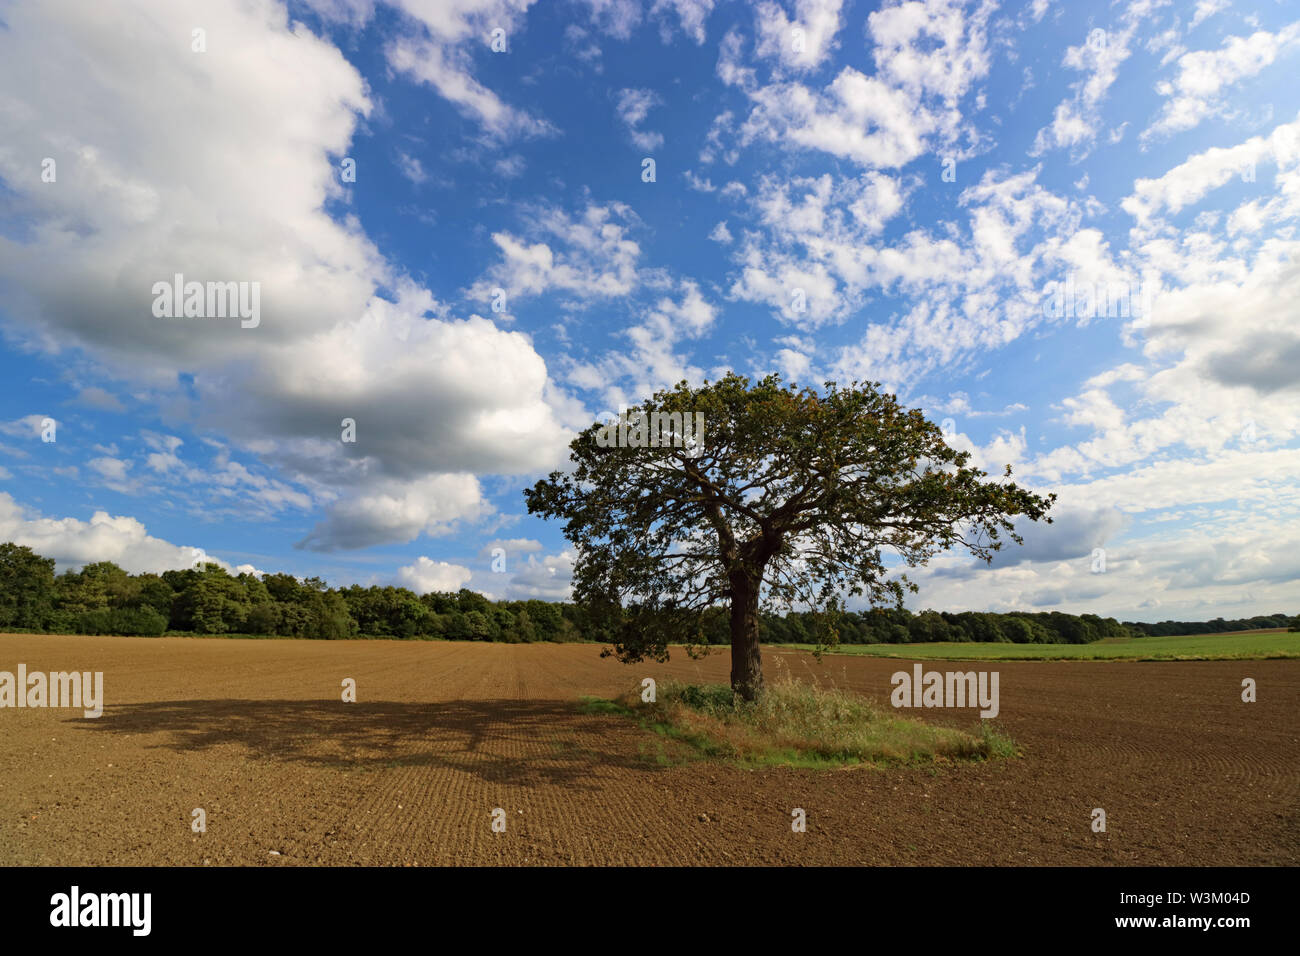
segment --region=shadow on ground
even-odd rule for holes
[[[641,732],[625,720],[609,716],[581,714],[573,701],[523,701],[511,699],[421,703],[380,702],[351,704],[308,700],[225,700],[158,701],[116,706],[97,719],[73,721],[77,728],[108,735],[165,735],[164,739],[148,746],[190,754],[232,745],[244,748],[249,758],[363,772],[400,767],[425,767],[456,770],[493,783],[561,785],[577,789],[597,789],[601,770],[620,769],[656,770],[653,760],[637,752]]]

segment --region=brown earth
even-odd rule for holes
[[[154,639],[17,635],[0,637],[0,671],[103,671],[107,703],[102,718],[86,720],[79,710],[0,709],[0,864],[130,865],[449,864],[685,864],[1294,865],[1300,862],[1300,661],[1144,663],[1122,662],[924,663],[927,670],[995,668],[1000,675],[1001,725],[1026,751],[1021,759],[920,768],[751,771],[717,763],[655,764],[659,739],[622,717],[579,714],[578,695],[613,696],[654,675],[723,683],[729,666],[723,653],[697,662],[676,651],[670,665],[627,665],[600,658],[597,646]],[[891,674],[909,662],[767,651],[769,680],[789,672],[868,694],[887,706]],[[919,711],[929,721],[974,729],[975,710]],[[1258,681],[1258,703],[1240,701],[1242,677]],[[807,810],[807,833],[791,832],[793,808]],[[341,702],[341,681],[356,680],[358,703]],[[192,809],[206,810],[207,833],[191,832]],[[1092,808],[1106,810],[1107,832],[1091,832]],[[491,832],[492,809],[506,810],[507,832]]]

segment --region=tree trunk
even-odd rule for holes
[[[733,579],[730,628],[732,663],[731,672],[731,688],[746,701],[755,701],[763,694],[764,685],[759,637],[759,624],[758,609],[759,585],[750,581],[747,576]]]

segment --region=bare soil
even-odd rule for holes
[[[915,768],[753,771],[711,762],[660,766],[660,739],[625,718],[579,713],[579,695],[616,696],[648,676],[725,683],[726,654],[695,662],[677,651],[669,665],[624,665],[599,657],[599,646],[222,640],[0,635],[0,671],[103,671],[107,706],[99,719],[84,719],[80,710],[0,709],[0,864],[18,865],[570,865],[821,865],[1295,865],[1300,863],[1300,661],[1142,663],[925,661],[926,670],[991,669],[1000,672],[1000,726],[1025,749],[1021,759]],[[890,676],[908,661],[766,651],[769,681],[789,674],[852,689],[889,706]],[[930,709],[910,713],[932,722],[976,730],[976,710]],[[1242,678],[1258,681],[1258,703],[1241,702]],[[358,703],[341,701],[343,678],[356,679]],[[191,832],[192,809],[206,810],[207,833]],[[807,833],[791,832],[794,808],[807,812]],[[1106,833],[1091,830],[1093,808],[1106,810]],[[491,830],[493,809],[505,810],[506,833]]]

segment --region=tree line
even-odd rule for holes
[[[1285,628],[1300,630],[1300,615],[1288,615],[1283,612],[1269,615],[1261,615],[1248,618],[1226,620],[1220,617],[1209,621],[1179,621],[1169,620],[1156,623],[1136,622],[1125,622],[1125,626],[1137,632],[1137,636],[1159,636],[1218,633],[1258,629]]]
[[[59,633],[159,636],[165,633],[210,635],[233,634],[314,638],[336,640],[362,637],[506,641],[514,642],[583,640],[584,614],[576,606],[536,600],[493,602],[474,591],[417,595],[410,589],[388,586],[332,588],[319,577],[298,578],[282,573],[232,575],[214,562],[195,568],[132,575],[112,562],[95,562],[55,576],[55,561],[37,554],[27,547],[0,543],[0,628]]]
[[[512,643],[610,641],[610,635],[581,607],[571,603],[536,600],[494,601],[467,589],[418,595],[405,587],[353,585],[334,589],[319,577],[299,578],[282,573],[232,575],[217,564],[155,573],[130,574],[112,562],[100,561],[55,575],[55,562],[24,546],[0,543],[0,630],[135,636],[173,634],[275,636],[337,640],[359,638],[476,640]],[[763,640],[772,643],[821,643],[833,634],[841,643],[1003,642],[1020,643],[1088,643],[1102,638],[1172,633],[1201,633],[1300,624],[1300,616],[1273,615],[1240,621],[1125,623],[1091,614],[910,611],[891,608],[828,615],[809,612],[760,615]],[[696,638],[700,644],[725,645],[731,641],[727,610],[718,607],[704,614]]]

